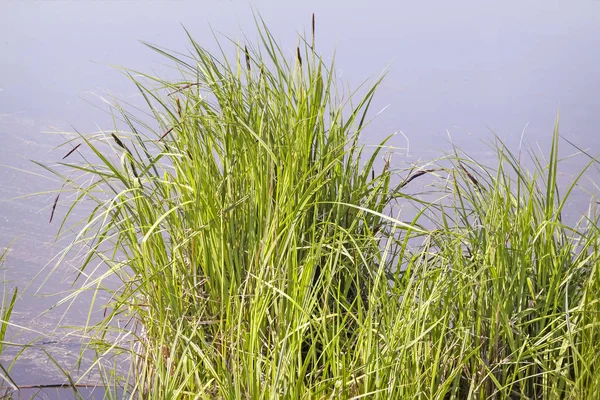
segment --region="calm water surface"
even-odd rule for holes
[[[372,107],[373,113],[385,109],[370,126],[365,142],[375,143],[394,131],[402,131],[409,140],[398,134],[393,145],[405,148],[394,161],[398,165],[435,157],[450,149],[450,139],[482,162],[491,155],[481,141],[491,139],[491,130],[516,149],[524,129],[526,142],[547,148],[557,112],[561,110],[561,134],[596,156],[600,154],[600,1],[441,1],[254,1],[233,1],[208,2],[188,1],[69,1],[1,2],[0,37],[0,248],[10,245],[12,249],[5,266],[5,278],[24,291],[16,307],[14,322],[39,332],[23,334],[14,339],[21,342],[45,333],[49,352],[68,364],[75,360],[79,344],[77,339],[52,330],[61,317],[63,326],[85,322],[89,298],[82,297],[76,304],[39,315],[59,299],[48,295],[68,289],[76,264],[67,263],[38,291],[45,274],[29,285],[61,247],[52,243],[58,225],[48,223],[53,194],[16,199],[27,194],[58,189],[60,183],[22,170],[43,174],[29,159],[50,163],[58,161],[65,151],[52,149],[63,140],[62,136],[43,132],[75,129],[84,132],[110,127],[110,118],[93,105],[100,105],[96,95],[111,96],[134,101],[135,88],[109,65],[121,65],[144,71],[166,72],[165,60],[140,44],[139,39],[184,52],[187,46],[182,23],[204,47],[215,49],[211,29],[239,39],[242,31],[254,40],[252,8],[259,12],[292,57],[299,32],[309,30],[311,12],[317,13],[317,50],[329,57],[337,50],[337,66],[342,79],[355,87],[365,79],[375,78],[387,68],[388,73]],[[30,350],[12,372],[18,384],[53,383],[61,379],[55,367],[44,359],[42,351]],[[586,161],[579,158],[564,164],[565,179]],[[57,218],[65,214],[67,205],[58,205]],[[591,180],[599,176],[597,170],[591,170]]]

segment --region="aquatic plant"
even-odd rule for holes
[[[147,114],[112,103],[115,120],[113,129],[90,135],[76,135],[69,145],[73,146],[53,171],[61,176],[74,204],[92,201],[95,206],[58,262],[75,249],[88,248],[77,278],[85,280],[67,301],[87,289],[111,292],[103,320],[83,328],[98,351],[98,365],[114,351],[131,356],[131,377],[121,383],[133,398],[423,398],[432,399],[593,398],[600,381],[598,372],[599,314],[598,251],[599,235],[595,208],[575,226],[565,225],[560,217],[575,183],[559,198],[556,180],[558,161],[558,122],[547,164],[534,157],[536,168],[531,175],[500,141],[496,146],[499,161],[494,168],[479,164],[458,152],[435,166],[413,171],[396,186],[388,162],[380,163],[385,141],[367,158],[359,141],[378,81],[358,97],[340,92],[332,63],[327,65],[315,50],[314,23],[310,39],[302,39],[290,59],[259,18],[257,44],[221,41],[217,58],[188,35],[193,50],[184,55],[148,45],[171,60],[182,77],[174,81],[126,70],[147,104]],[[404,194],[424,176],[441,178],[442,196],[433,202]],[[417,215],[407,222],[401,219],[396,203],[417,205]],[[103,284],[107,275],[120,279],[117,287]],[[97,273],[94,263],[106,266],[106,273]]]

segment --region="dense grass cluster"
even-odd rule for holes
[[[600,289],[599,272],[600,236],[594,211],[575,226],[564,225],[561,218],[571,187],[561,199],[556,186],[558,130],[554,133],[549,160],[529,174],[500,142],[496,167],[485,167],[457,154],[449,165],[435,169],[444,192],[438,200],[428,202],[402,193],[426,171],[419,170],[396,186],[387,162],[380,162],[385,142],[366,158],[358,141],[376,85],[358,99],[339,93],[333,65],[326,65],[314,50],[314,39],[303,41],[290,61],[265,27],[259,23],[259,44],[236,45],[237,57],[229,58],[226,50],[216,58],[191,39],[192,52],[184,56],[155,48],[173,61],[182,77],[176,81],[136,74],[132,78],[151,111],[151,118],[136,116],[115,103],[115,129],[74,139],[81,144],[60,167],[72,169],[72,175],[60,173],[75,203],[95,201],[96,206],[66,253],[82,246],[89,251],[80,269],[87,280],[83,287],[109,290],[111,297],[104,320],[84,330],[97,346],[100,366],[104,357],[118,350],[131,356],[132,374],[124,385],[126,394],[138,399],[212,398],[551,399],[590,399],[599,397]],[[120,287],[108,289],[90,271],[98,261],[121,280]],[[413,219],[403,222],[397,204],[411,204],[419,210]]]

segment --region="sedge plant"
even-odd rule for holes
[[[246,398],[517,399],[594,398],[598,384],[599,303],[597,219],[593,211],[576,226],[565,225],[560,218],[573,185],[561,199],[557,192],[558,130],[554,133],[550,159],[530,174],[501,142],[497,148],[499,163],[493,169],[456,154],[451,165],[435,169],[445,184],[443,197],[429,202],[403,194],[404,187],[431,170],[420,170],[395,186],[389,163],[380,163],[385,140],[368,157],[358,141],[366,125],[368,109],[378,84],[347,96],[339,91],[333,63],[326,64],[315,50],[314,31],[289,57],[259,18],[257,44],[220,41],[221,52],[214,56],[190,36],[191,53],[183,55],[150,45],[173,62],[181,78],[173,80],[127,71],[147,106],[145,114],[113,103],[114,128],[91,135],[75,135],[67,160],[47,169],[60,175],[73,203],[67,215],[80,203],[91,202],[95,205],[58,261],[62,262],[71,250],[87,248],[77,278],[83,280],[82,288],[111,292],[102,320],[83,327],[99,354],[98,365],[112,351],[130,356],[131,376],[122,383],[129,398]],[[416,205],[419,211],[408,221],[402,221],[394,205],[402,202]],[[106,276],[118,277],[118,285],[103,285]],[[92,274],[100,263],[106,272]]]

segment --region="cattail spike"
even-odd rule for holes
[[[53,218],[56,208],[60,195],[60,192],[56,197],[54,201],[49,222],[50,223],[52,222]]]
[[[244,47],[245,56],[246,66],[248,71],[250,72],[251,68],[250,57],[246,44]]]
[[[300,49],[301,48],[297,47],[297,58],[300,65],[301,68],[302,66],[302,59]]]
[[[180,101],[179,97],[175,97],[176,106],[177,110],[177,113],[181,119],[182,116],[182,110]]]
[[[423,170],[416,172],[408,177],[405,181],[400,184],[400,188],[402,188],[412,181],[413,180],[425,174],[435,172],[440,170],[438,169],[426,169],[428,170]]]
[[[73,148],[62,158],[64,160],[65,159],[74,152],[80,147],[81,143],[78,144]]]
[[[461,169],[462,169],[469,179],[475,186],[478,190],[481,190],[481,186],[477,179],[470,173],[469,172],[463,164],[463,163],[459,161],[459,165]]]
[[[173,127],[169,128],[167,131],[166,130],[163,134],[159,139],[158,141],[160,142],[161,141],[172,131],[173,131],[174,128]]]
[[[127,150],[126,146],[123,143],[118,137],[115,133],[111,132],[111,135],[115,141],[117,145],[125,150]]]
[[[130,160],[130,164],[132,171],[133,174],[136,178],[140,178],[139,177],[137,170],[133,161],[134,160]]]
[[[312,13],[312,47],[311,45],[313,52],[315,48],[315,15],[316,14]]]

